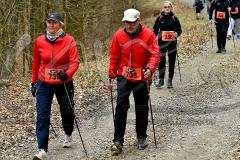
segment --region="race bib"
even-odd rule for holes
[[[172,41],[176,40],[175,34],[174,33],[176,32],[172,31],[162,31],[162,41]]]
[[[49,82],[59,82],[60,81],[59,76],[60,71],[64,71],[63,70],[57,69],[45,69],[45,80]]]
[[[226,13],[225,12],[221,12],[217,11],[216,18],[221,19],[225,19],[226,15]]]
[[[127,79],[131,81],[131,80],[135,81],[139,81],[143,80],[143,73],[141,68],[133,68],[126,66],[124,66],[123,69],[123,76]]]

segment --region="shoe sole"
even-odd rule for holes
[[[35,156],[34,155],[33,160],[41,160],[41,159]]]
[[[122,153],[122,149],[120,149],[115,146],[111,148],[111,155],[113,156],[117,156]]]
[[[112,151],[111,155],[113,156],[117,156],[123,152],[116,151]]]
[[[155,85],[156,88],[161,88],[165,85],[164,84],[162,85]]]
[[[143,150],[148,147],[148,144],[142,147],[138,146],[138,150]]]
[[[158,87],[160,86],[156,86],[157,89],[161,89],[162,87],[163,86]]]

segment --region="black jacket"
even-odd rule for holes
[[[153,31],[156,36],[161,35],[161,32],[164,31],[173,31],[177,32],[178,36],[180,36],[182,32],[181,25],[178,18],[171,12],[169,15],[165,15],[164,13],[161,13],[161,15],[157,17],[157,18],[153,27]]]
[[[209,20],[212,20],[213,12],[214,11],[215,11],[215,15],[214,18],[216,23],[229,23],[229,15],[228,8],[230,5],[230,1],[228,0],[214,0],[211,5],[209,12]],[[223,19],[218,19],[217,16],[217,12],[225,12],[225,18]]]
[[[230,2],[231,12],[231,16],[233,19],[237,19],[240,18],[240,0],[233,0]],[[238,9],[238,13],[236,14],[232,13],[236,10],[237,7]]]

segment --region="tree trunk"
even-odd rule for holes
[[[31,7],[31,0],[25,0],[25,5],[26,3],[24,13],[24,30],[25,34],[31,35],[30,34],[30,23],[31,9],[32,5]],[[29,57],[31,57],[30,53],[31,54],[32,53],[28,50],[27,50],[23,52],[23,76],[25,76],[25,75],[29,70]]]

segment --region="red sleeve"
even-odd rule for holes
[[[161,58],[160,54],[161,56],[160,50],[156,36],[153,33],[150,39],[148,49],[150,54],[149,56],[149,60],[147,66],[145,67],[150,69],[152,73],[154,73],[156,69],[157,68],[160,61],[160,56]]]
[[[38,74],[40,66],[41,58],[40,59],[40,54],[38,50],[39,49],[38,46],[37,41],[36,39],[34,46],[33,56],[32,61],[32,83],[36,83],[36,82],[38,79]]]
[[[71,77],[72,77],[77,70],[79,66],[79,58],[78,51],[75,40],[73,39],[71,43],[71,46],[69,52],[69,67],[66,72],[70,78]]]
[[[109,78],[113,78],[112,79],[116,78],[117,74],[117,69],[118,69],[121,57],[120,45],[119,45],[116,34],[115,34],[113,39],[112,42],[110,53],[110,57],[109,70]]]

